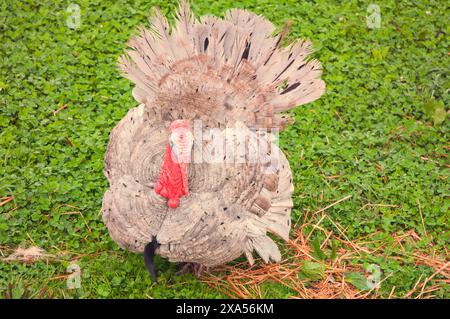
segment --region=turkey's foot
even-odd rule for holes
[[[191,273],[198,278],[206,271],[209,271],[210,267],[197,263],[191,262],[187,262],[183,263],[180,263],[181,269],[176,273],[180,274],[187,273]]]

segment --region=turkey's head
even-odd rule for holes
[[[169,139],[166,145],[166,151],[158,180],[155,185],[155,192],[160,195],[168,199],[167,204],[170,208],[177,208],[180,202],[179,198],[184,195],[189,196],[188,181],[188,170],[191,159],[191,154],[193,143],[193,136],[190,130],[189,121],[187,120],[175,120],[170,125],[170,134]]]

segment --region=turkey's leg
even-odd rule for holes
[[[157,274],[154,265],[154,261],[153,261],[155,253],[155,250],[158,248],[159,244],[156,239],[156,237],[152,237],[152,241],[145,246],[144,251],[144,261],[148,271],[151,277],[153,282],[156,283],[157,281]]]
[[[177,272],[180,273],[191,273],[198,278],[204,273],[202,272],[208,271],[209,269],[209,267],[203,265],[198,263],[191,262],[187,262],[185,263],[181,263],[181,269]]]

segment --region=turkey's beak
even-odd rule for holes
[[[178,207],[179,203],[179,198],[184,195],[189,196],[188,177],[188,172],[189,164],[191,161],[191,153],[193,145],[193,136],[190,130],[189,121],[185,120],[176,120],[170,124],[170,137],[166,147],[166,152],[158,181],[155,186],[155,192],[168,199],[167,203],[169,207],[174,208]]]

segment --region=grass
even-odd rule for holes
[[[282,133],[280,144],[290,160],[295,184],[293,219],[303,228],[292,232],[292,242],[301,243],[310,256],[293,252],[288,244],[284,248],[288,265],[298,262],[298,281],[313,289],[320,289],[334,269],[345,267],[352,271],[332,277],[352,284],[347,289],[367,292],[364,279],[375,264],[380,270],[382,283],[366,297],[450,297],[448,270],[449,218],[448,179],[449,123],[446,119],[448,103],[448,11],[443,10],[441,1],[379,1],[382,27],[372,30],[366,26],[367,7],[372,1],[217,1],[193,0],[193,9],[197,15],[209,14],[222,15],[231,7],[247,8],[270,19],[279,29],[287,19],[293,22],[291,38],[311,37],[316,49],[315,56],[322,62],[327,92],[319,101],[294,109],[295,123]],[[177,275],[175,266],[162,259],[157,259],[161,283],[152,285],[140,256],[122,250],[110,239],[100,215],[101,199],[108,186],[102,171],[104,154],[110,130],[136,104],[131,95],[131,84],[119,75],[115,64],[137,26],[145,23],[150,8],[157,3],[166,14],[174,10],[176,1],[75,1],[82,8],[80,29],[69,29],[66,24],[68,1],[7,1],[0,3],[0,190],[0,295],[8,297],[121,298],[205,298],[228,297],[231,283],[240,285],[238,291],[250,284],[257,297],[317,296],[295,290],[271,276],[260,282],[242,282],[239,272],[244,266],[238,264],[204,279],[198,280],[189,275]],[[67,267],[74,261],[81,267],[81,289],[66,289]],[[12,259],[17,248],[41,247],[47,255],[39,261],[35,256]],[[355,243],[365,248],[355,255],[346,255]],[[358,297],[345,290],[334,297]],[[324,210],[328,206],[349,195],[347,199]]]

